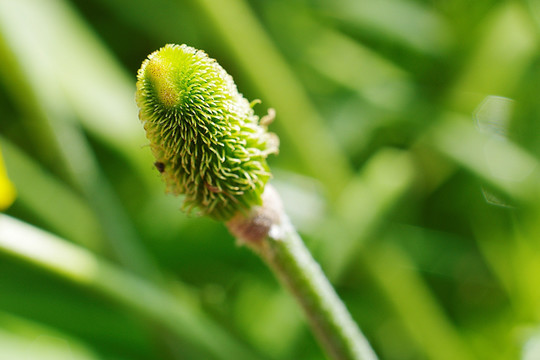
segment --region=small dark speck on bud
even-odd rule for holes
[[[157,161],[153,163],[155,164],[154,165],[159,172],[162,173],[164,172],[165,168],[165,164],[163,162]]]

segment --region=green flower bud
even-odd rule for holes
[[[245,211],[255,205],[261,205],[261,196],[270,174],[266,159],[268,155],[278,151],[278,138],[267,130],[267,122],[255,115],[251,104],[239,93],[231,76],[213,59],[204,52],[185,45],[173,45],[169,44],[149,55],[138,72],[136,100],[139,108],[139,118],[143,122],[147,137],[156,160],[155,164],[171,193],[185,195],[184,206],[190,209],[196,206],[202,213],[219,220],[229,220],[237,211]]]

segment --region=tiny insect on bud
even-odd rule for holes
[[[185,195],[184,206],[190,209],[196,206],[202,213],[219,220],[227,220],[240,211],[246,211],[255,205],[260,205],[264,188],[271,175],[266,160],[268,154],[277,153],[279,141],[276,135],[267,131],[267,126],[273,117],[273,112],[262,121],[254,114],[253,107],[238,91],[231,76],[213,59],[204,52],[185,45],[173,45],[169,44],[149,55],[138,72],[136,100],[139,108],[139,118],[143,123],[155,160],[154,165],[161,174],[170,192]]]
[[[158,161],[154,162],[154,165],[159,172],[162,173],[165,171],[165,167],[164,163],[160,162],[161,161]]]

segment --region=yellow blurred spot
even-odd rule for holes
[[[16,192],[14,187],[12,183],[8,179],[3,160],[2,156],[0,151],[0,211],[4,210],[10,206],[13,202],[16,196]]]

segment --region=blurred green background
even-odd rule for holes
[[[181,199],[167,195],[154,166],[134,102],[135,74],[145,56],[167,43],[184,43],[204,50],[233,76],[241,92],[249,99],[262,99],[256,110],[262,117],[271,106],[278,114],[271,128],[281,138],[281,154],[270,159],[275,184],[292,219],[381,359],[540,359],[540,167],[540,54],[539,49],[540,1],[316,0],[93,0],[0,0],[0,145],[7,170],[18,196],[0,219],[0,359],[112,360],[173,359],[325,359],[296,306],[256,256],[236,244],[221,223],[180,212]]]

